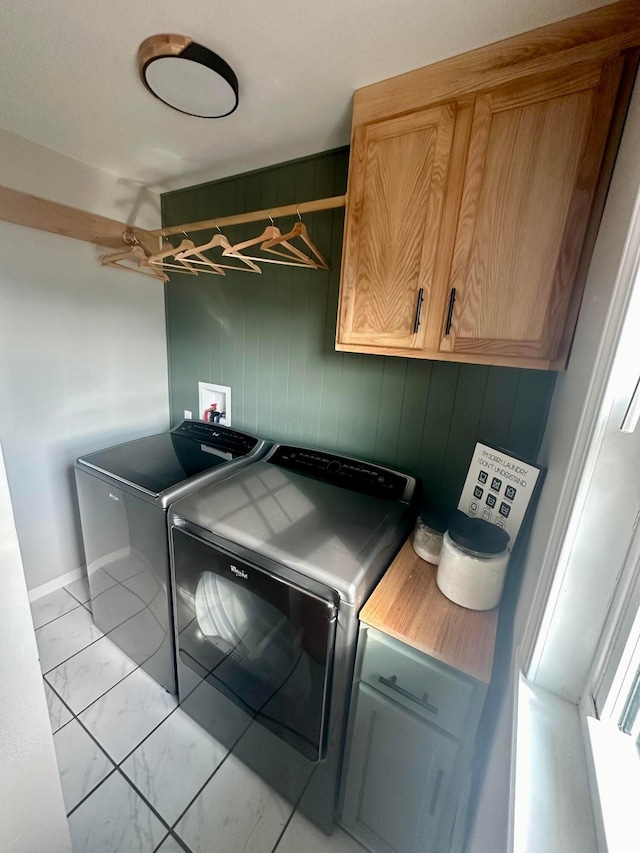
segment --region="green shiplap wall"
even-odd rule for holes
[[[322,212],[304,217],[312,238],[329,260],[331,273],[264,264],[262,275],[229,271],[225,277],[174,275],[166,286],[166,301],[172,423],[181,419],[184,410],[198,411],[198,380],[232,386],[233,425],[275,440],[312,446],[362,457],[420,476],[427,496],[447,507],[455,507],[475,442],[479,438],[529,457],[537,456],[555,380],[555,373],[335,352],[334,346],[344,210]],[[163,195],[163,223],[172,225],[341,194],[346,190],[348,150],[344,149]],[[259,234],[263,224],[224,229],[232,243]],[[294,221],[288,218],[278,223],[284,232]],[[210,232],[189,235],[204,242]]]

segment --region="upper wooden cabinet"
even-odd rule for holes
[[[562,368],[566,363],[590,257],[635,74],[640,36],[640,1],[618,4],[356,91],[336,349],[539,368]]]
[[[524,81],[477,97],[475,104],[449,286],[455,289],[455,300],[449,332],[445,327],[440,346],[441,351],[554,360],[557,356],[570,301],[622,70],[621,59],[600,64],[572,67],[559,73]]]
[[[419,349],[425,348],[425,324],[419,318],[428,313],[436,265],[456,114],[455,105],[446,104],[356,129],[350,168],[349,214],[344,257],[351,261],[343,264],[342,286],[342,343]]]

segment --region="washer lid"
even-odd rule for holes
[[[232,460],[237,454],[209,446],[192,439],[169,433],[165,433],[129,442],[82,457],[79,462],[157,495],[196,475]]]
[[[260,460],[221,483],[213,483],[172,505],[170,516],[187,520],[224,539],[290,568],[338,592],[343,600],[360,605],[399,548],[411,522],[410,509],[406,504],[386,498],[358,493]]]

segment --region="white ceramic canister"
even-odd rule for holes
[[[434,565],[438,565],[442,547],[444,534],[447,528],[448,519],[444,514],[425,507],[417,519],[412,542],[415,553],[422,559]]]
[[[478,518],[471,518],[459,512],[450,522],[448,531],[445,535],[437,575],[437,584],[442,593],[457,604],[471,610],[490,610],[497,606],[502,594],[510,553],[507,548],[509,537],[505,530]]]

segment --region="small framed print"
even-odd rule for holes
[[[541,486],[545,469],[516,456],[509,452],[482,442],[477,442],[458,504],[458,509],[470,516],[480,517],[505,529],[510,536],[509,547],[512,551],[533,497]],[[484,504],[479,500],[488,489]]]

